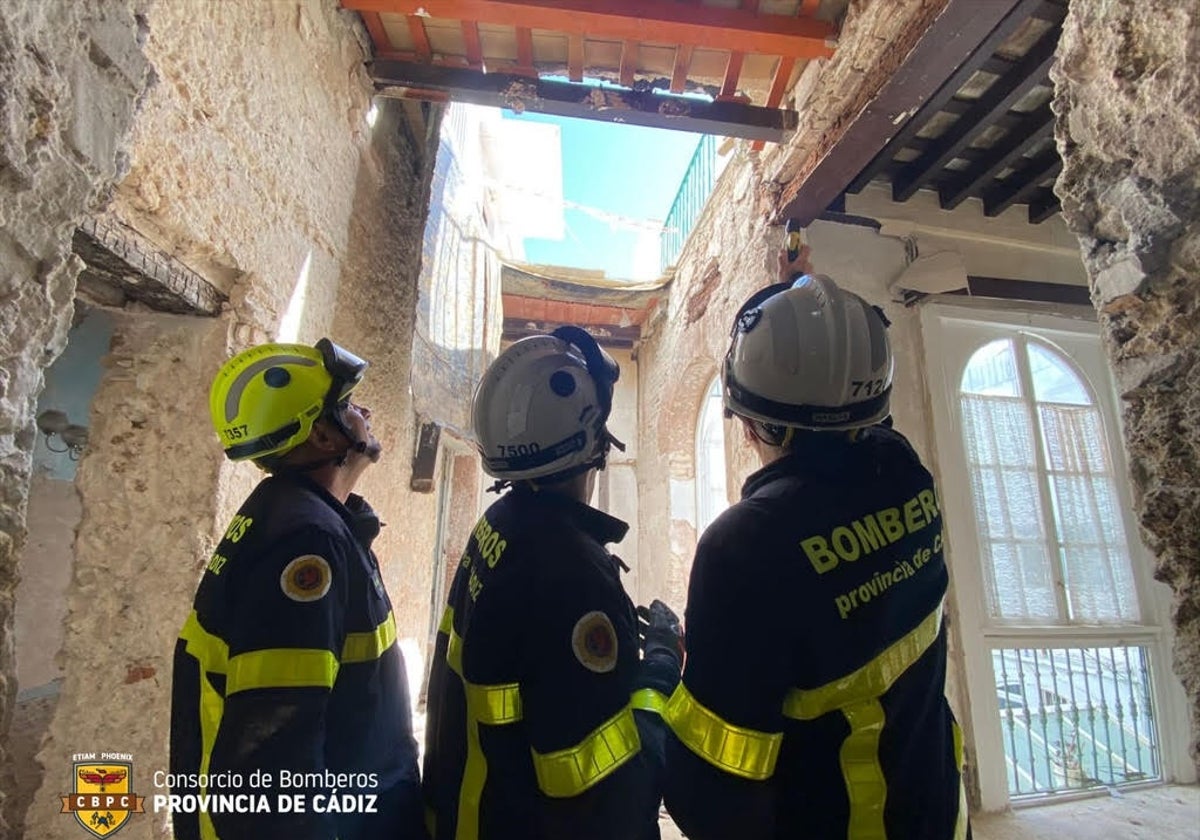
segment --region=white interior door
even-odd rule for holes
[[[985,811],[1066,793],[1187,777],[1190,766],[1173,746],[1187,739],[1167,737],[1187,725],[1170,667],[1166,588],[1151,581],[1149,557],[1138,538],[1131,505],[1115,395],[1094,319],[1089,310],[1053,315],[1010,308],[982,308],[971,301],[967,305],[929,304],[922,309],[922,322],[937,444],[937,459],[963,645],[977,769]]]

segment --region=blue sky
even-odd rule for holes
[[[560,126],[562,145],[563,197],[567,201],[628,218],[664,221],[701,135],[596,121],[504,111],[503,118],[554,124]],[[566,235],[563,240],[525,239],[526,257],[528,262],[605,270],[609,277],[625,279],[654,279],[636,274],[634,260],[640,237],[635,231],[617,228],[579,209],[564,209]]]

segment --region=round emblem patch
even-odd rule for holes
[[[594,611],[586,614],[576,623],[572,635],[572,648],[576,657],[585,668],[597,673],[611,672],[617,663],[618,647],[614,626],[608,616],[603,611]]]
[[[328,592],[332,579],[330,566],[324,558],[316,555],[304,555],[295,558],[287,564],[280,576],[280,582],[283,593],[290,599],[299,602],[312,602],[320,599]]]

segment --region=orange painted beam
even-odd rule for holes
[[[744,54],[740,52],[731,52],[728,60],[723,82],[718,99],[730,99],[735,96],[740,75],[744,61]]]
[[[571,82],[582,82],[584,63],[584,39],[582,34],[571,34],[569,38],[568,61],[568,76]]]
[[[382,22],[380,14],[376,13],[364,13],[363,19],[376,51],[380,53],[391,51],[393,47]]]
[[[425,0],[342,0],[342,7],[358,11],[409,15],[434,8],[437,18],[517,27],[521,26],[615,40],[664,42],[748,53],[806,58],[832,56],[834,31],[827,22],[781,15],[762,15],[746,10],[666,2],[648,3],[643,0],[477,0],[440,0],[435,4]]]
[[[411,15],[406,18],[415,47],[415,51],[419,61],[427,63],[431,60],[432,51],[423,19],[419,16]]]
[[[764,106],[770,108],[777,108],[782,100],[795,64],[795,59],[789,58],[781,58],[776,68],[769,93]],[[753,151],[760,151],[765,145],[764,141],[759,140],[753,142],[751,147]]]
[[[627,41],[623,43],[619,77],[619,81],[622,86],[628,87],[632,87],[634,80],[639,53],[639,45],[635,42]]]
[[[534,65],[533,54],[533,46],[531,29],[527,27],[518,27],[516,30],[517,48],[518,53],[517,60],[517,65],[524,68],[532,69]]]
[[[812,17],[817,13],[820,4],[820,0],[802,0],[797,14],[802,17]]]
[[[765,106],[769,108],[774,108],[778,107],[784,95],[795,64],[795,58],[781,58],[777,66],[768,95]]]
[[[483,61],[482,47],[477,22],[464,20],[461,24],[462,33],[464,38],[466,55],[469,66],[476,68],[482,67]]]
[[[690,69],[690,64],[694,48],[690,45],[681,45],[677,48],[670,90],[674,93],[680,93],[684,92],[688,73]]]

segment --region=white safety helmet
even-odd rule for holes
[[[893,361],[883,312],[852,293],[840,289],[832,279],[823,275],[804,275],[791,284],[776,284],[754,295],[740,308],[731,332],[732,341],[722,369],[723,399],[728,412],[773,425],[814,430],[848,430],[876,424],[888,416],[893,373]]]
[[[514,342],[487,369],[476,390],[473,405],[474,438],[482,456],[482,467],[488,475],[507,481],[542,478],[564,479],[592,468],[603,468],[610,444],[625,448],[606,428],[612,402],[613,387],[619,376],[619,366],[584,329],[567,325],[548,335],[527,337]]]

